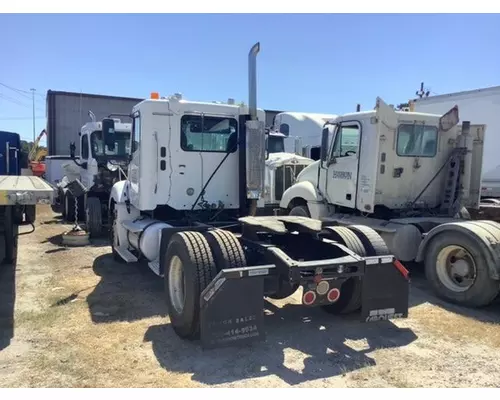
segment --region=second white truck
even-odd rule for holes
[[[459,107],[453,107],[442,114],[436,114],[396,111],[378,98],[374,110],[341,115],[324,126],[320,159],[302,171],[295,184],[283,194],[280,206],[284,214],[310,217],[343,227],[362,225],[370,226],[384,239],[379,245],[387,245],[390,251],[402,262],[423,262],[429,284],[441,298],[466,306],[477,307],[489,304],[497,297],[500,287],[500,223],[484,220],[466,220],[465,208],[476,209],[480,207],[481,172],[485,135],[485,125],[472,125],[466,120],[459,126]],[[356,146],[352,145],[353,137],[357,137]]]

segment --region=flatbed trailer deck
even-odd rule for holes
[[[17,247],[19,231],[19,227],[23,222],[23,211],[26,206],[30,206],[34,207],[38,204],[52,204],[56,193],[55,188],[41,178],[34,176],[26,176],[0,175],[0,257],[0,262],[11,264],[15,263],[17,259]]]

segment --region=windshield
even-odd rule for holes
[[[272,153],[285,152],[284,143],[284,139],[283,137],[279,137],[273,136],[269,135],[271,136],[268,136],[268,153]]]
[[[91,143],[92,155],[93,157],[114,156],[126,156],[130,151],[130,132],[124,131],[115,131],[115,147],[113,151],[104,148],[104,144],[102,138],[102,131],[94,131],[91,135]]]

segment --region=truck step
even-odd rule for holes
[[[160,271],[160,265],[159,260],[155,260],[147,263],[149,267],[156,275],[161,276]]]
[[[118,247],[114,249],[116,250],[116,251],[120,256],[122,258],[128,263],[138,262],[136,261],[138,261],[137,257],[132,254],[127,248],[123,247]]]

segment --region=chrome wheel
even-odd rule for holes
[[[182,314],[185,302],[185,292],[186,294],[185,282],[184,269],[182,260],[176,255],[172,257],[168,271],[168,278],[169,294],[171,302],[175,310],[178,314]]]
[[[456,245],[449,245],[439,251],[436,262],[436,271],[439,279],[444,286],[448,289],[455,292],[465,292],[474,284],[477,274],[477,268],[474,260],[472,256],[467,250],[460,246]]]

